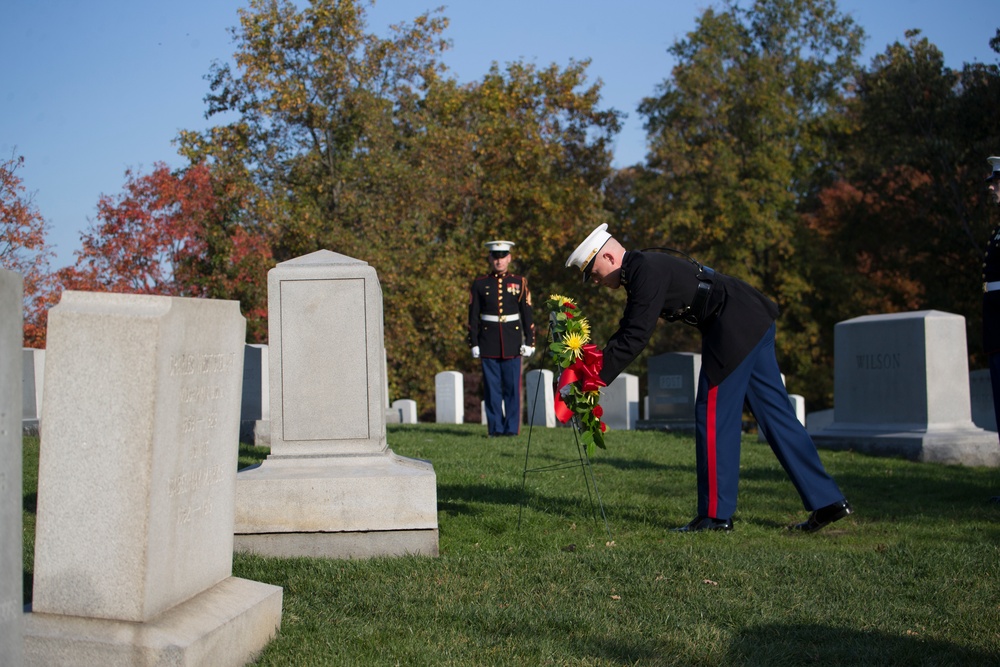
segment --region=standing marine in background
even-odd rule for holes
[[[530,357],[534,352],[534,333],[531,300],[526,278],[508,271],[512,259],[511,249],[515,244],[509,241],[498,240],[485,243],[490,272],[473,280],[470,289],[468,339],[473,358],[481,359],[482,365],[485,407],[489,436],[517,436],[520,429],[521,357]]]
[[[996,423],[1000,426],[1000,224],[992,230],[986,249],[982,269],[983,295],[983,309],[982,313],[983,329],[983,348],[988,357]],[[986,177],[987,187],[994,204],[1000,205],[1000,157],[992,156],[986,159],[991,166],[991,173]],[[995,502],[1000,502],[1000,495],[990,499]]]

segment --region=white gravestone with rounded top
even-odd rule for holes
[[[265,646],[280,626],[282,590],[278,587],[232,577],[233,512],[245,324],[237,302],[155,296],[67,291],[49,314],[39,472],[32,609],[27,618],[25,647],[29,665],[128,664],[139,654],[151,664],[243,665]]]
[[[271,453],[263,463],[238,472],[236,486],[236,549],[284,557],[309,556],[350,558],[410,554],[438,555],[436,477],[430,462],[396,456],[386,443],[386,388],[381,289],[374,269],[365,262],[323,249],[278,265],[268,273],[268,308]]]
[[[817,445],[837,449],[851,449],[875,455],[901,456],[911,460],[958,464],[1000,466],[1000,452],[996,433],[983,430],[972,423],[968,371],[965,318],[959,315],[930,310],[902,313],[864,316],[838,323],[835,328],[835,377],[833,422],[811,434]]]
[[[23,659],[22,614],[23,597],[22,580],[22,391],[22,277],[17,273],[0,268],[0,459],[4,463],[0,468],[0,664],[11,667],[20,667]]]
[[[435,415],[436,423],[461,424],[464,420],[464,382],[462,374],[457,371],[442,371],[435,375]],[[485,410],[483,410],[482,423],[486,423],[485,418]]]
[[[628,373],[621,373],[611,384],[601,390],[600,404],[603,408],[603,420],[609,428],[617,430],[635,430],[639,415],[639,396],[638,377]]]

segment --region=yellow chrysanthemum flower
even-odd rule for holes
[[[580,319],[576,321],[580,327],[582,336],[586,340],[583,342],[589,342],[590,338],[590,331],[591,331],[589,323],[585,317]]]
[[[582,355],[582,347],[585,343],[584,337],[576,333],[569,333],[563,341],[564,345],[572,352],[575,358],[580,358]]]

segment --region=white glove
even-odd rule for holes
[[[535,348],[532,346],[521,345],[520,349],[520,353],[522,357],[529,357],[534,354]]]
[[[471,348],[472,356],[475,360],[476,359],[480,358],[480,348],[477,346],[475,346]]]

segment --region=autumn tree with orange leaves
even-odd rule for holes
[[[239,300],[248,322],[248,339],[255,342],[266,339],[266,273],[271,264],[269,247],[265,240],[250,235],[236,220],[241,210],[239,198],[202,163],[174,172],[160,162],[151,173],[143,175],[127,172],[124,192],[118,196],[101,196],[96,219],[81,236],[82,242],[75,266],[60,270],[58,275],[63,287],[69,289],[216,298]]]
[[[37,209],[31,196],[26,193],[22,180],[16,172],[24,165],[24,157],[13,155],[0,163],[0,267],[20,273],[23,279],[24,325],[23,345],[27,347],[44,348],[47,317],[47,309],[55,298],[54,284],[50,271],[50,261],[55,253],[45,244],[49,225]]]

